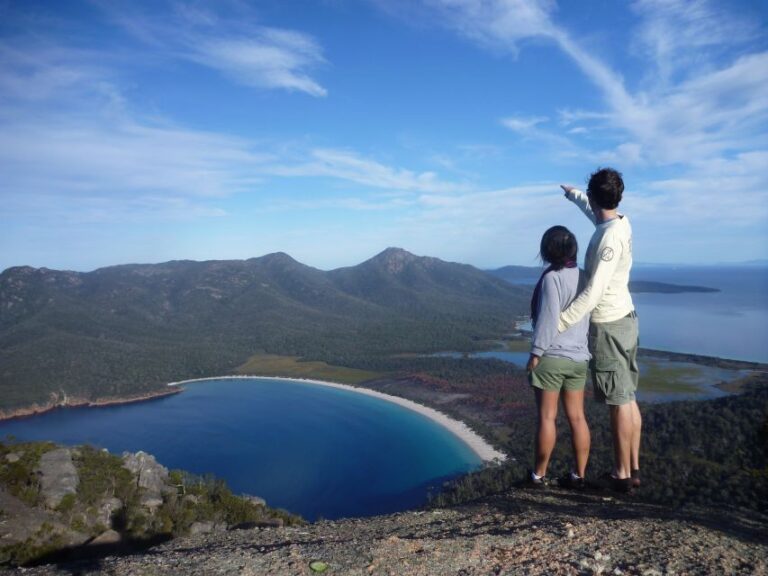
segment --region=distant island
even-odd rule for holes
[[[662,282],[639,280],[634,280],[629,283],[630,292],[635,293],[655,293],[670,294],[693,293],[716,293],[722,291],[716,288],[692,285],[681,285]],[[487,271],[488,273],[514,285],[523,286],[529,286],[535,284],[542,272],[542,267],[517,266],[512,265]]]
[[[636,280],[629,283],[629,288],[632,293],[655,293],[670,294],[693,293],[713,293],[722,292],[719,289],[707,287],[691,285],[680,285],[668,283],[651,281]]]

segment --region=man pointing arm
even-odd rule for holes
[[[596,226],[586,253],[585,266],[588,281],[583,291],[560,316],[558,330],[564,331],[585,316],[590,314],[589,346],[592,357],[590,365],[596,399],[608,405],[610,410],[615,466],[612,474],[614,489],[628,492],[639,485],[639,450],[642,421],[635,397],[639,373],[636,359],[638,343],[638,323],[628,285],[632,261],[632,231],[628,218],[617,210],[624,191],[622,175],[614,169],[604,167],[591,175],[586,194],[571,186],[562,185],[566,198],[575,203]]]

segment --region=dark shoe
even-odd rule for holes
[[[544,489],[548,488],[550,483],[548,478],[544,477],[539,478],[535,478],[532,471],[528,471],[528,478],[527,482],[529,486],[538,489]]]
[[[617,478],[610,471],[605,473],[600,476],[600,485],[605,489],[609,489],[619,493],[629,494],[633,492],[632,478],[621,479]]]
[[[611,488],[616,492],[627,494],[633,493],[633,478],[618,479],[620,478],[611,477]]]
[[[558,479],[558,485],[564,488],[576,490],[583,490],[586,486],[584,478],[575,477],[570,474],[568,474]]]
[[[633,488],[639,488],[641,484],[640,475],[640,470],[638,469],[632,469],[631,474],[632,484]]]

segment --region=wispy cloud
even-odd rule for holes
[[[632,5],[640,19],[636,49],[643,52],[649,65],[639,90],[634,93],[627,87],[627,80],[573,37],[569,31],[556,23],[555,3],[541,0],[424,0],[447,25],[481,46],[517,52],[523,39],[537,37],[547,40],[561,49],[602,94],[605,108],[596,110],[561,110],[559,118],[574,152],[591,162],[614,162],[624,166],[677,166],[693,178],[700,172],[700,165],[711,165],[755,148],[764,150],[768,128],[768,52],[741,50],[741,56],[728,60],[721,49],[724,44],[744,43],[755,36],[755,26],[734,17],[708,0],[639,0]],[[553,151],[561,150],[565,139],[560,130],[551,130],[537,117],[516,116],[502,120],[504,125],[519,134],[545,141],[549,138]],[[758,180],[764,180],[768,167],[751,166]]]
[[[300,92],[317,97],[327,96],[327,91],[311,74],[326,64],[321,45],[308,34],[299,31],[254,24],[259,21],[258,14],[244,4],[235,3],[236,10],[227,12],[222,8],[231,8],[231,4],[224,3],[218,12],[191,5],[160,3],[149,17],[144,11],[123,4],[103,1],[100,4],[110,19],[151,52],[154,57],[192,62],[217,71],[235,82],[252,87]]]
[[[369,158],[364,157],[353,151],[334,149],[315,149],[310,152],[310,161],[274,167],[270,169],[276,175],[300,177],[314,177],[321,176],[330,177],[370,187],[394,191],[423,192],[439,192],[443,193],[466,189],[465,185],[441,180],[436,173],[429,171],[418,172],[390,166]]]
[[[712,4],[711,0],[636,0],[631,7],[641,18],[641,23],[632,41],[633,48],[647,61],[655,65],[654,81],[666,84],[671,81],[700,73],[710,67],[712,59],[721,55],[725,47],[744,44],[754,39],[757,32],[755,23],[731,10],[725,10]]]
[[[319,47],[311,38],[295,32],[272,29],[260,29],[254,38],[231,39],[214,38],[201,41],[190,46],[186,58],[220,71],[242,84],[258,87],[283,89],[307,93],[312,96],[321,97],[327,95],[327,90],[309,76],[308,71],[325,62]]]
[[[501,124],[513,131],[525,135],[536,129],[537,126],[548,121],[548,118],[543,116],[525,117],[517,117],[511,116],[502,119]]]
[[[537,36],[548,37],[556,32],[550,16],[556,7],[554,0],[424,0],[425,4],[434,9],[447,25],[463,36],[493,50],[516,53],[520,41]]]

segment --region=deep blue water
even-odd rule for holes
[[[768,267],[711,266],[707,267],[639,267],[632,269],[632,279],[647,280],[689,285],[698,285],[721,289],[718,293],[652,294],[632,294],[639,318],[641,347],[751,361],[768,362]]]
[[[0,423],[0,439],[10,434],[21,440],[50,440],[68,445],[88,443],[115,452],[145,450],[169,468],[182,468],[199,474],[212,473],[226,480],[235,492],[262,496],[271,506],[281,507],[310,519],[361,516],[405,510],[424,504],[429,487],[439,487],[443,479],[477,468],[482,462],[472,450],[451,433],[421,415],[394,404],[357,393],[303,383],[266,379],[224,379],[186,384],[184,393],[147,402],[99,408],[62,409],[31,418]]]
[[[672,294],[650,293],[633,293],[632,297],[639,316],[641,346],[646,348],[749,361],[768,362],[768,266],[661,266],[635,265],[631,273],[631,279],[662,282],[681,285],[693,285],[717,288],[721,292]],[[520,284],[534,284],[537,278],[529,282],[521,281]],[[530,324],[522,324],[521,328],[530,329]]]

